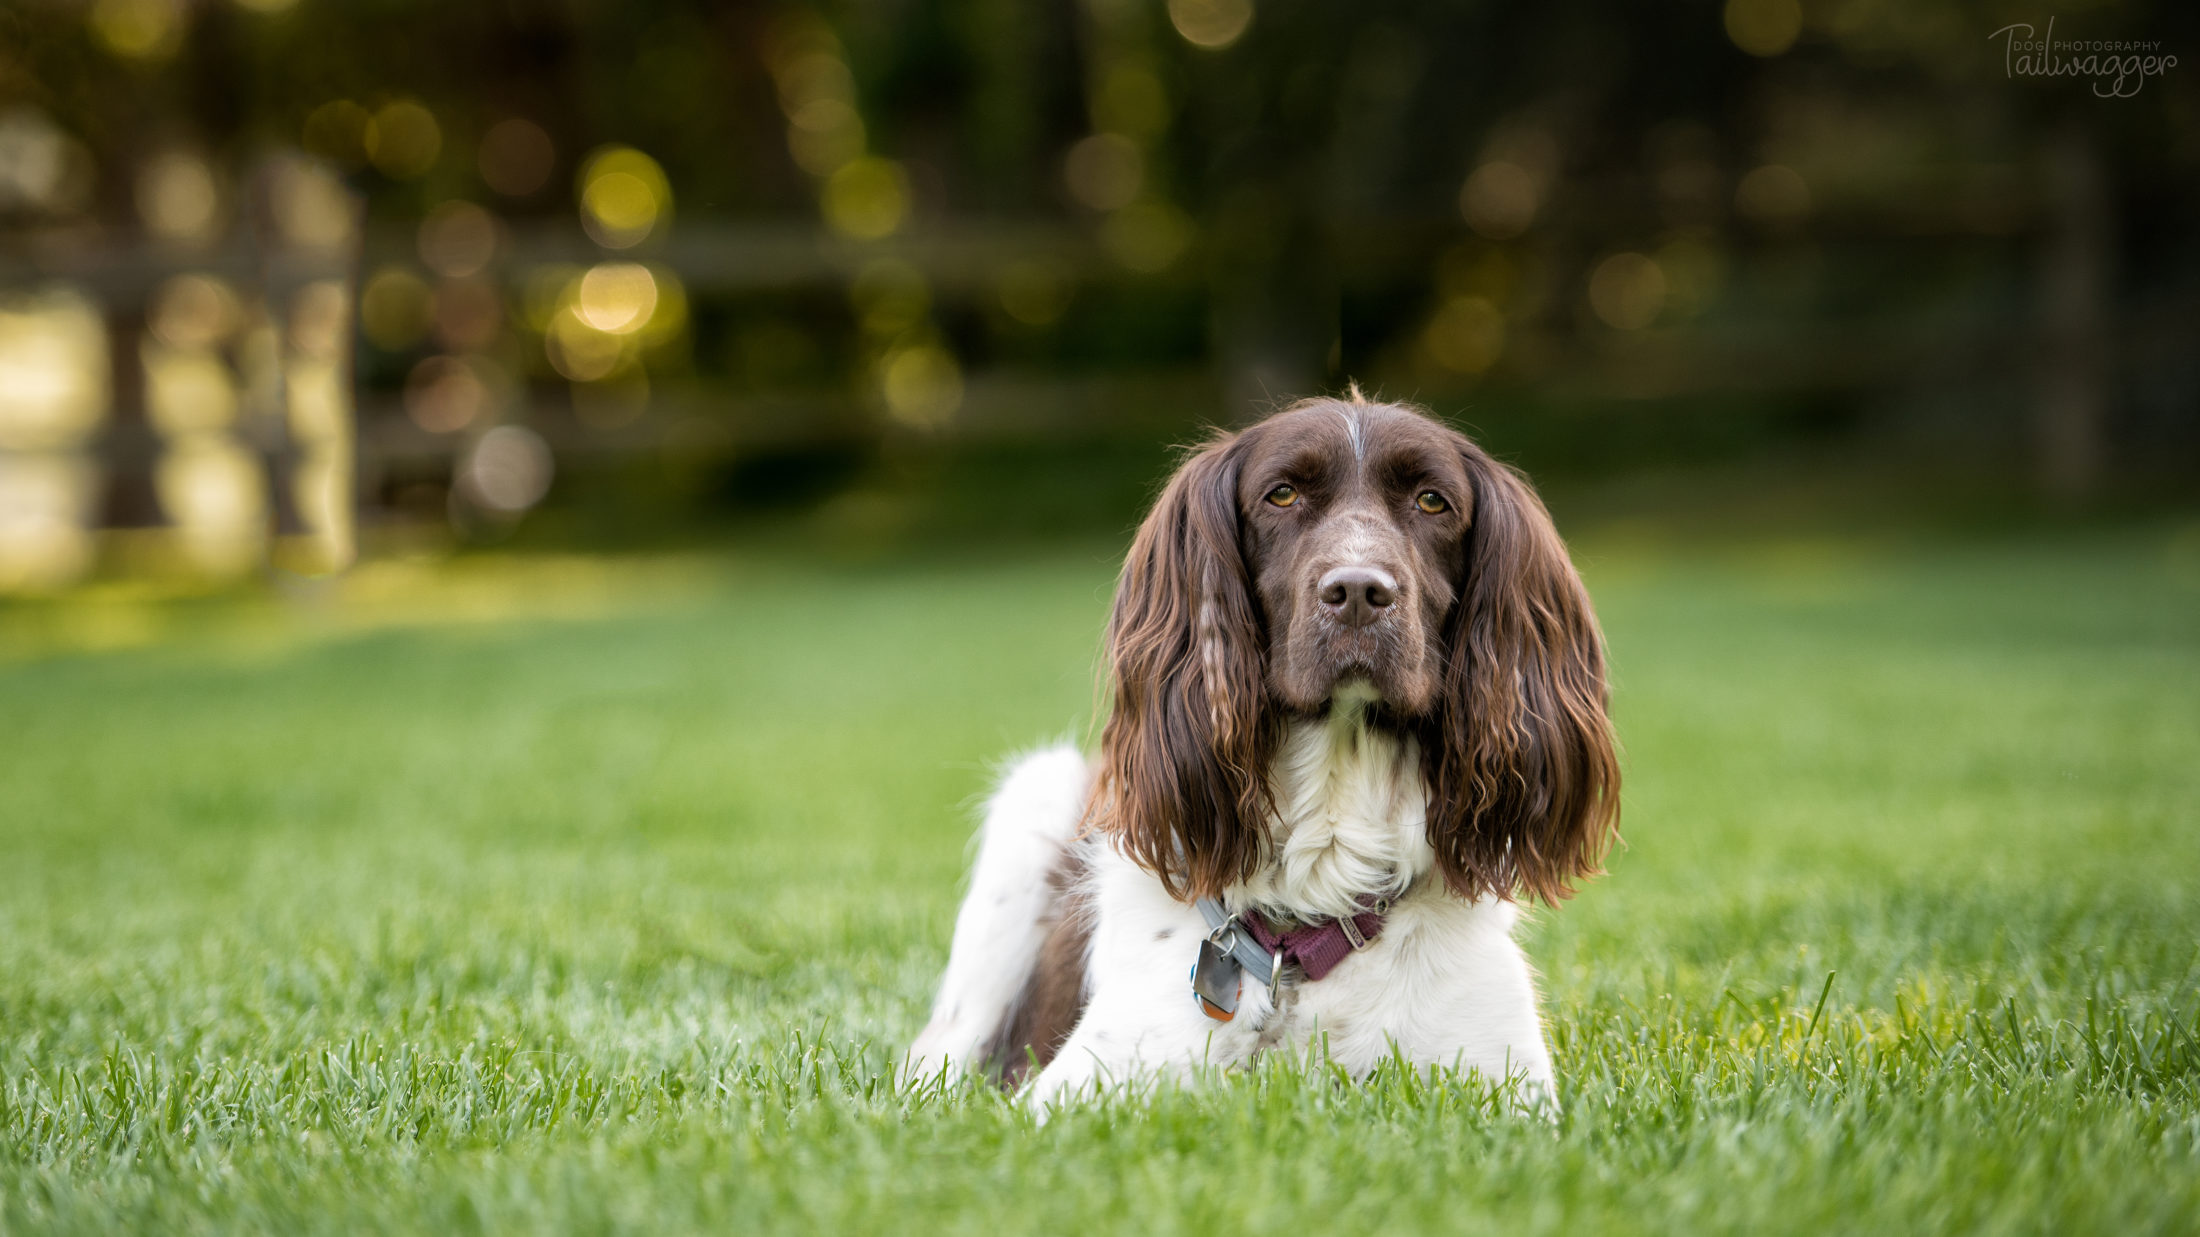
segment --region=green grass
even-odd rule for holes
[[[945,948],[971,816],[993,758],[1082,728],[1111,567],[1105,550],[1034,562],[861,571],[728,558],[635,570],[583,564],[363,571],[345,599],[191,602],[105,597],[0,612],[0,930],[0,1231],[1016,1232],[2196,1231],[2200,1213],[2200,585],[2192,537],[2147,532],[1893,548],[1831,543],[1683,552],[1613,539],[1581,550],[1614,646],[1629,840],[1605,879],[1526,931],[1544,980],[1566,1114],[1556,1128],[1503,1116],[1475,1086],[1394,1070],[1359,1085],[1292,1063],[1037,1125],[997,1095],[897,1091],[888,1064],[918,1026]]]

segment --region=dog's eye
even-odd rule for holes
[[[1287,484],[1275,486],[1266,496],[1266,501],[1278,507],[1289,507],[1294,505],[1299,499],[1298,491],[1292,486]]]
[[[1434,491],[1423,491],[1416,498],[1416,504],[1421,511],[1430,514],[1440,514],[1450,509],[1449,505],[1443,497]]]

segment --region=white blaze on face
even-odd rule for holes
[[[1344,424],[1356,463],[1364,461],[1364,421],[1356,408],[1340,407],[1337,411]]]

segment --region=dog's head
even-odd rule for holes
[[[1564,898],[1573,879],[1594,873],[1615,829],[1618,782],[1600,635],[1585,591],[1543,506],[1524,480],[1464,437],[1406,406],[1326,399],[1304,401],[1242,432],[1220,437],[1192,456],[1170,481],[1137,535],[1122,574],[1107,637],[1114,703],[1103,734],[1095,813],[1128,853],[1181,895],[1211,895],[1251,874],[1267,845],[1267,768],[1287,716],[1321,714],[1345,700],[1419,739],[1429,796],[1428,837],[1448,884],[1464,896]]]

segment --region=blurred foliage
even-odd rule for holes
[[[385,519],[441,519],[487,426],[517,420],[556,452],[555,508],[660,511],[675,522],[752,500],[818,502],[894,481],[968,473],[906,460],[1004,449],[1051,452],[1064,472],[1116,460],[1149,469],[1158,446],[1349,379],[1462,419],[1539,474],[1592,475],[1785,451],[1885,456],[2083,501],[2136,486],[2186,495],[2200,455],[2199,61],[2190,6],[1861,0],[1312,6],[1224,0],[696,5],[665,0],[447,5],[404,0],[45,0],[0,12],[0,111],[52,139],[47,191],[8,203],[0,242],[20,279],[118,251],[173,266],[189,245],[133,249],[164,208],[188,234],[194,167],[215,183],[212,234],[246,227],[255,169],[274,152],[300,148],[339,170],[367,205],[359,253],[361,498]],[[2125,76],[2041,77],[2019,65],[2023,34],[2054,16],[2057,38],[2130,41],[2158,60]]]

